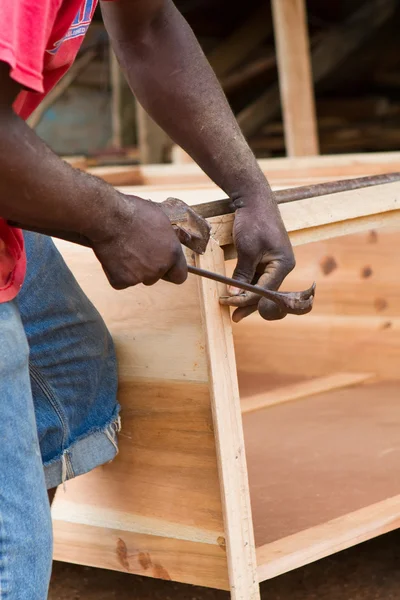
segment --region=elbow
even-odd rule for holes
[[[121,19],[118,34],[114,39],[119,50],[120,58],[124,64],[124,56],[127,56],[127,50],[129,50],[129,59],[134,54],[136,60],[143,61],[150,57],[162,35],[163,31],[167,28],[170,19],[172,2],[168,0],[159,0],[147,1],[146,6],[134,13],[135,2],[132,3],[132,8],[126,16],[126,18]]]

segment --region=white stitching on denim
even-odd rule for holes
[[[104,430],[104,432],[107,437],[114,447],[116,451],[117,456],[119,452],[119,449],[117,443],[117,435],[121,430],[121,419],[120,414],[117,419],[109,425],[109,427]]]
[[[49,387],[45,379],[39,369],[30,361],[29,366],[30,375],[37,384],[43,393],[49,401],[57,415],[60,421],[62,428],[62,444],[61,446],[64,451],[67,439],[67,428],[65,420],[57,401],[52,391]]]

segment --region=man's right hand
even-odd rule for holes
[[[187,279],[187,263],[181,246],[168,218],[158,204],[135,196],[124,195],[117,192],[119,197],[116,203],[117,211],[102,225],[103,232],[101,236],[88,234],[92,239],[94,252],[101,263],[111,285],[116,289],[122,289],[142,283],[149,286],[155,284],[160,278],[176,284],[182,284]]]

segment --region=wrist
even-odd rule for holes
[[[231,195],[232,202],[235,209],[247,208],[256,210],[259,209],[265,209],[266,206],[270,207],[272,206],[276,206],[276,202],[274,194],[267,180],[264,177],[264,181],[258,182],[253,181],[236,192]]]
[[[128,198],[100,179],[92,187],[84,222],[81,226],[81,230],[94,244],[104,242],[117,236],[127,219],[128,207]],[[132,201],[130,201],[130,217],[132,214]]]

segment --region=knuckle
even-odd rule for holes
[[[158,282],[160,278],[159,276],[151,276],[143,279],[143,284],[146,286],[151,286]]]

